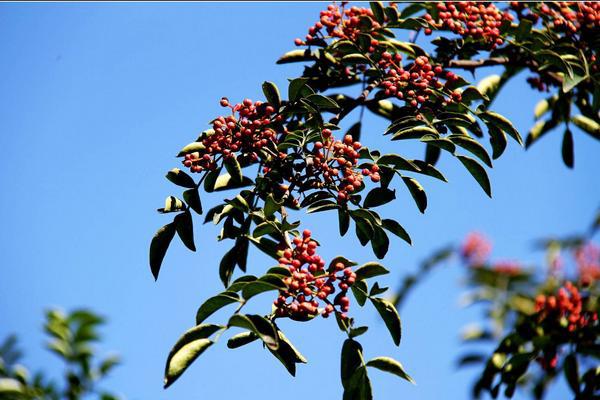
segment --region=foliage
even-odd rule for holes
[[[434,166],[443,150],[461,164],[490,198],[492,192],[486,169],[505,151],[509,137],[521,145],[522,138],[509,119],[488,108],[502,85],[521,70],[528,69],[544,79],[553,78],[544,88],[562,87],[550,123],[566,122],[568,133],[562,150],[566,164],[573,165],[571,120],[597,138],[598,71],[594,43],[598,40],[597,19],[582,19],[576,13],[576,32],[562,30],[554,13],[547,14],[543,5],[506,5],[443,2],[406,4],[405,8],[373,2],[367,7],[330,4],[304,38],[294,40],[298,48],[283,55],[277,63],[306,63],[302,76],[289,80],[286,97],[273,82],[263,82],[264,101],[245,100],[236,104],[223,97],[219,103],[229,112],[210,121],[210,127],[178,153],[184,167],[199,179],[176,167],[166,177],[184,190],[180,196],[168,196],[159,213],[174,214],[173,221],[160,228],[150,243],[150,268],[156,280],[168,248],[176,233],[186,247],[195,252],[193,214],[204,214],[200,193],[230,192],[222,203],[205,212],[204,221],[223,226],[218,241],[231,240],[233,244],[218,266],[225,291],[209,298],[198,310],[196,324],[178,340],[168,357],[165,373],[165,387],[170,385],[227,330],[236,327],[246,331],[230,338],[227,347],[234,348],[259,340],[294,375],[296,364],[307,362],[278,328],[279,317],[302,321],[333,314],[341,330],[348,336],[342,350],[342,379],[345,399],[371,399],[372,395],[367,366],[389,372],[410,381],[399,362],[385,357],[364,361],[363,348],[355,338],[366,331],[349,316],[350,292],[361,307],[369,300],[384,321],[396,346],[400,344],[401,322],[393,303],[380,296],[387,291],[375,281],[369,289],[367,280],[388,272],[381,264],[371,262],[355,268],[358,264],[340,256],[328,263],[316,254],[320,243],[292,217],[306,213],[333,212],[338,215],[340,236],[345,236],[353,224],[356,238],[363,247],[370,244],[375,256],[383,260],[390,246],[390,233],[411,244],[409,233],[392,216],[382,217],[375,209],[396,200],[396,191],[406,187],[421,213],[427,209],[427,194],[419,179],[425,176],[445,181],[444,175]],[[360,142],[364,110],[389,120],[385,134],[395,143],[416,139],[426,150],[422,161],[365,147]],[[259,277],[246,274],[250,244],[279,262]],[[249,299],[266,292],[278,292],[272,310],[261,315],[240,313]],[[452,70],[473,70],[490,65],[504,65],[505,71],[501,77],[487,77],[476,86]],[[232,303],[238,306],[227,322],[216,324],[204,322],[216,311]],[[429,54],[415,42],[420,31],[428,35],[436,31],[443,35],[431,41],[435,50]],[[579,6],[586,18],[599,12],[594,2]],[[343,135],[342,126],[354,110],[360,110],[359,117]],[[409,31],[412,41],[397,40],[395,34]],[[571,118],[570,106],[575,103],[582,115]],[[491,155],[480,140],[487,136],[491,146]],[[530,135],[529,144],[542,135]],[[243,275],[234,279],[237,266]]]
[[[474,233],[469,235],[461,246],[449,246],[423,263],[418,273],[407,277],[403,282],[396,298],[396,305],[400,304],[411,289],[441,262],[453,258],[459,260],[465,269],[469,291],[465,297],[465,305],[476,305],[483,310],[483,323],[469,325],[462,334],[463,341],[474,350],[460,356],[459,366],[480,365],[481,373],[473,388],[473,397],[478,397],[486,390],[494,399],[502,393],[511,398],[517,389],[529,392],[533,398],[541,399],[553,382],[563,374],[575,399],[597,398],[600,394],[599,366],[600,324],[598,320],[600,288],[600,249],[592,240],[597,224],[585,234],[561,238],[551,238],[538,241],[536,247],[545,249],[547,265],[542,268],[526,266],[516,261],[495,261],[490,259],[491,244],[484,236]],[[489,343],[494,349],[490,356],[481,351],[481,343]]]
[[[64,364],[64,383],[60,385],[44,376],[44,372],[38,372],[31,376],[28,370],[22,365],[18,363],[22,355],[17,346],[17,340],[15,336],[8,337],[0,347],[0,398],[8,400],[32,400],[36,399],[53,400],[75,400],[88,398],[92,395],[101,400],[116,400],[118,397],[98,387],[100,381],[110,373],[115,366],[119,364],[119,358],[113,355],[99,360],[95,355],[93,346],[99,339],[97,328],[104,323],[103,319],[90,311],[81,309],[73,311],[66,315],[58,310],[49,310],[46,315],[45,331],[49,338],[47,348],[59,357]]]

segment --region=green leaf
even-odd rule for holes
[[[202,323],[207,318],[215,312],[224,307],[230,304],[235,303],[240,301],[239,296],[234,292],[225,291],[225,292],[219,294],[208,299],[201,305],[197,311],[196,316],[196,324],[198,325]]]
[[[525,148],[527,149],[544,135],[550,131],[557,126],[557,121],[553,119],[547,121],[543,120],[537,121],[534,125],[530,130],[528,135],[525,141]]]
[[[573,169],[574,163],[574,151],[573,136],[571,131],[567,128],[564,133],[563,137],[562,146],[562,158],[566,166]]]
[[[383,219],[382,224],[383,228],[387,230],[405,241],[410,244],[412,244],[411,238],[407,232],[397,221],[390,219]]]
[[[187,154],[195,152],[199,152],[205,150],[205,145],[201,142],[196,141],[189,144],[184,147],[177,155],[177,157],[181,157],[186,155]]]
[[[346,339],[343,344],[341,355],[341,380],[344,388],[348,388],[350,385],[350,380],[355,371],[362,366],[362,347],[359,342],[351,339]]]
[[[242,297],[247,300],[261,293],[268,291],[279,290],[284,290],[288,288],[284,283],[280,276],[273,274],[266,274],[257,280],[249,283],[242,289]]]
[[[507,139],[505,133],[494,125],[488,125],[488,131],[490,138],[490,143],[492,146],[493,151],[492,158],[495,159],[499,158],[503,153],[507,145]]]
[[[505,117],[497,113],[490,111],[482,111],[479,115],[484,121],[495,124],[498,128],[507,133],[515,140],[521,145],[523,145],[522,139],[519,133],[509,120]]]
[[[265,237],[255,238],[249,237],[249,239],[259,250],[268,255],[278,261],[279,255],[278,245],[276,242]]]
[[[234,326],[246,329],[255,333],[265,344],[270,350],[277,350],[279,345],[278,336],[272,323],[265,318],[258,315],[248,314],[249,315],[235,314],[229,319],[228,327]]]
[[[305,87],[308,81],[308,78],[296,78],[291,81],[288,88],[288,97],[290,101],[294,101],[298,100],[301,94],[302,89]]]
[[[385,267],[380,264],[376,262],[369,262],[364,264],[355,271],[357,280],[361,280],[370,278],[382,275],[390,273]]]
[[[276,64],[284,64],[298,62],[309,61],[317,59],[308,49],[304,50],[300,49],[296,49],[288,52],[283,55],[277,60]],[[290,96],[290,100],[292,99]]]
[[[151,241],[149,258],[151,270],[155,280],[157,279],[161,266],[163,260],[170,243],[175,235],[176,229],[175,221],[164,226],[158,230]]]
[[[431,135],[427,135],[420,139],[429,146],[434,146],[441,149],[445,150],[454,155],[456,148],[454,144],[449,140],[445,138],[439,138]]]
[[[466,156],[456,156],[475,179],[487,195],[491,198],[491,187],[489,179],[485,170],[478,162],[473,159]]]
[[[343,208],[339,208],[338,211],[338,220],[340,236],[344,236],[347,232],[349,228],[350,218],[349,214],[347,210]]]
[[[198,189],[194,188],[193,189],[189,189],[183,192],[183,196],[184,200],[190,208],[200,215],[203,211],[201,201],[199,196]]]
[[[281,99],[279,91],[277,87],[273,82],[265,81],[262,85],[262,89],[266,99],[272,105],[277,109],[281,106]]]
[[[231,349],[235,349],[250,343],[258,339],[258,335],[252,332],[242,332],[235,335],[230,338],[227,343],[227,347]]]
[[[224,160],[224,165],[229,175],[231,180],[236,183],[241,183],[243,178],[241,167],[239,163],[235,157],[229,157]],[[215,185],[215,190],[217,190],[217,186],[219,181],[217,178],[217,182]]]
[[[204,190],[209,193],[214,191],[215,184],[219,176],[221,169],[222,168],[218,168],[209,172],[208,172],[204,180]]]
[[[351,290],[358,304],[362,307],[366,302],[368,294],[368,287],[365,281],[363,280],[358,280],[351,286]]]
[[[371,9],[373,13],[374,18],[380,23],[384,23],[386,17],[385,14],[384,7],[381,2],[377,1],[373,1],[369,3]]]
[[[229,283],[237,262],[238,250],[235,244],[230,250],[225,253],[220,262],[219,269],[219,276],[224,286],[227,287]]]
[[[556,103],[558,99],[557,95],[552,96],[552,97],[545,99],[542,100],[537,103],[534,109],[534,116],[537,120],[538,119],[552,109]]]
[[[254,183],[253,180],[247,177],[243,177],[239,182],[230,175],[231,174],[226,173],[218,177],[215,182],[214,187],[214,191],[220,191],[245,187],[252,185]]]
[[[368,58],[363,55],[359,53],[354,53],[343,56],[341,60],[343,63],[350,64],[368,64],[370,63]]]
[[[424,125],[416,126],[404,129],[397,132],[392,136],[392,140],[413,139],[419,139],[426,135],[432,135],[437,137],[439,134],[436,129]]]
[[[568,73],[563,76],[562,90],[564,94],[569,92],[578,85],[582,82],[586,80],[588,77],[587,73],[586,75],[573,74],[571,77]],[[569,65],[568,62],[567,65]]]
[[[354,373],[350,379],[349,385],[344,391],[343,396],[343,400],[373,400],[371,383],[367,372],[367,368],[361,365]]]
[[[367,195],[363,203],[363,208],[368,208],[377,207],[388,203],[392,201],[396,198],[395,191],[387,188],[382,187],[378,187],[371,190]]]
[[[439,159],[441,154],[441,148],[430,144],[426,144],[425,154],[424,161],[427,163],[431,165],[435,165]]]
[[[284,202],[277,202],[274,198],[272,194],[269,194],[266,199],[264,209],[265,217],[270,217],[280,210],[283,203]]]
[[[419,170],[418,173],[430,176],[440,180],[447,183],[447,180],[443,174],[431,164],[427,162],[419,160],[411,160],[413,164],[417,166]],[[431,147],[438,150],[440,149],[436,147]],[[426,159],[428,158],[426,154]]]
[[[26,389],[20,381],[16,379],[4,377],[0,377],[0,395],[7,396],[6,399],[20,399],[22,398],[27,400],[30,396],[26,396]],[[11,397],[14,395],[16,397]],[[22,395],[24,397],[19,397]]]
[[[174,168],[167,173],[166,178],[175,184],[182,187],[191,188],[195,188],[195,183],[192,177],[191,177],[186,173],[178,168]]]
[[[306,100],[307,100],[316,106],[320,109],[331,110],[335,110],[339,109],[339,105],[333,100],[329,97],[323,95],[317,94],[312,94],[308,96],[307,95]]]
[[[176,225],[176,231],[178,235],[184,244],[188,249],[192,251],[197,251],[194,243],[193,222],[191,214],[188,210],[175,216],[174,221]]]
[[[413,178],[403,176],[402,178],[404,182],[408,188],[415,202],[421,213],[424,213],[427,206],[427,197],[425,192],[423,188],[417,180]]]
[[[224,328],[218,325],[207,324],[205,325],[199,325],[187,331],[181,336],[172,349],[167,359],[165,371],[164,386],[166,388],[176,381],[192,363],[199,356],[209,347],[214,343],[209,337],[216,332]]]
[[[347,133],[348,135],[352,136],[352,137],[354,141],[359,141],[360,139],[361,133],[361,129],[362,125],[360,121],[352,125],[349,129]]]
[[[494,98],[496,93],[497,93],[501,86],[501,76],[494,74],[488,76],[483,79],[477,84],[477,88],[480,93],[490,98]]]
[[[173,196],[169,196],[165,199],[165,203],[164,208],[161,208],[157,210],[157,211],[161,213],[166,213],[177,212],[185,210],[185,204],[179,199]]]
[[[396,346],[399,346],[401,339],[402,332],[401,325],[400,317],[396,309],[392,303],[387,300],[379,298],[371,297],[370,299],[380,315],[389,331]]]
[[[478,142],[470,137],[459,135],[450,135],[448,138],[454,143],[470,152],[476,156],[491,168],[492,166],[492,162],[487,152],[483,146]]]
[[[292,376],[295,376],[297,363],[306,363],[307,361],[305,357],[301,354],[285,336],[279,329],[278,332],[279,346],[277,350],[273,350],[269,349],[272,354],[280,361]]]
[[[573,117],[572,116],[571,120],[575,125],[590,135],[595,139],[600,140],[600,124],[592,119],[582,115],[577,115]]]
[[[411,383],[415,384],[415,381],[405,372],[403,367],[401,363],[389,357],[377,357],[368,361],[366,365],[395,375],[410,382]]]
[[[373,251],[377,258],[383,259],[387,253],[389,248],[389,239],[387,235],[383,229],[377,226],[374,226],[373,236],[371,239],[371,243]]]

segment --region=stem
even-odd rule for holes
[[[370,92],[378,86],[380,82],[379,80],[375,80],[364,89],[359,96],[359,97],[354,100],[347,108],[343,108],[337,115],[330,120],[330,123],[337,125],[340,121],[358,106],[364,104]]]

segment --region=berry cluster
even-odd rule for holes
[[[588,286],[595,282],[600,280],[600,248],[592,243],[587,243],[587,244],[576,249],[575,254],[575,259],[578,269],[580,282],[584,286]]]
[[[433,18],[430,14],[426,14],[424,17],[432,26],[438,29],[447,29],[459,35],[483,42],[490,50],[503,43],[500,32],[500,27],[504,21],[512,21],[512,16],[508,13],[502,13],[491,1],[487,4],[479,2],[460,1],[462,2],[441,2],[437,4],[438,16],[437,20]],[[432,34],[432,29],[425,29],[425,34]]]
[[[214,133],[206,135],[201,140],[204,150],[186,154],[183,163],[192,172],[199,172],[216,169],[218,158],[234,158],[239,152],[238,161],[243,162],[256,162],[258,158],[258,152],[264,147],[276,143],[277,135],[274,124],[282,121],[282,115],[275,115],[275,108],[267,103],[245,99],[242,103],[231,105],[227,98],[222,98],[220,102],[221,106],[231,108],[232,112],[230,116],[221,116],[212,121]]]
[[[326,188],[337,192],[337,198],[340,203],[347,201],[350,195],[362,188],[363,182],[363,176],[369,176],[373,182],[378,182],[380,178],[377,165],[369,170],[363,170],[361,174],[356,168],[359,158],[359,151],[362,146],[360,142],[354,141],[351,135],[346,135],[342,141],[333,139],[331,129],[322,129],[322,140],[314,143],[312,150],[308,152],[300,163],[295,163],[284,153],[280,153],[279,158],[275,157],[266,164],[262,171],[268,176],[272,172],[280,177],[280,181],[290,182],[282,187],[293,187],[300,193],[305,193],[310,190]]]
[[[319,314],[326,318],[333,312],[340,312],[342,318],[346,318],[346,313],[349,309],[350,300],[347,296],[347,292],[356,279],[356,275],[350,267],[346,267],[342,262],[335,263],[329,271],[325,271],[325,264],[322,258],[316,254],[317,243],[312,239],[310,230],[304,230],[302,237],[293,238],[293,249],[286,249],[279,260],[279,264],[290,271],[291,277],[285,278],[284,282],[288,286],[287,290],[280,291],[278,298],[274,301],[276,317],[288,317],[295,320],[307,320]],[[335,283],[340,290],[331,303],[329,297],[336,292]],[[321,300],[327,304],[320,312],[318,308]]]
[[[585,327],[597,321],[598,317],[596,312],[591,312],[583,310],[583,304],[581,295],[578,289],[572,283],[567,281],[563,287],[559,289],[557,295],[546,296],[541,294],[536,297],[535,308],[539,322],[548,324],[561,326],[561,320],[566,321],[566,326],[569,332],[573,332],[577,330]]]
[[[480,265],[486,261],[491,251],[491,244],[482,234],[475,232],[471,232],[466,238],[460,250],[460,253],[463,260],[471,265]]]
[[[320,20],[311,27],[309,29],[304,41],[298,38],[294,41],[296,45],[309,45],[319,38],[324,39],[322,31],[324,29],[330,37],[341,39],[356,40],[361,30],[361,18],[368,18],[372,30],[378,30],[381,26],[373,17],[373,13],[371,9],[354,6],[348,9],[342,9],[333,3],[320,13]]]
[[[446,84],[448,85],[458,79],[457,75],[451,72],[444,72],[441,66],[433,66],[427,56],[419,56],[405,69],[400,64],[402,57],[399,53],[392,55],[389,51],[384,51],[381,55],[378,66],[385,71],[385,77],[379,85],[384,89],[385,96],[394,96],[405,101],[409,105],[413,107],[417,107],[430,100],[430,96],[434,90],[440,91],[445,86],[438,79],[443,76],[447,79]],[[447,101],[461,101],[461,94],[457,91],[453,91]],[[373,40],[369,50],[375,51],[378,44],[378,40]]]
[[[545,2],[538,8],[541,14],[551,20],[555,28],[561,30],[570,35],[575,34],[582,30],[592,30],[600,27],[600,3],[595,1],[591,2]]]
[[[549,86],[550,82],[543,77],[541,76],[531,76],[533,77],[528,77],[526,80],[532,89],[535,89],[541,92],[548,92],[549,90]]]

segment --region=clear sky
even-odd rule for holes
[[[218,261],[230,244],[217,243],[215,227],[196,223],[197,254],[190,253],[175,241],[165,260],[160,278],[155,284],[146,262],[151,235],[169,219],[156,213],[166,195],[180,192],[162,176],[179,163],[173,156],[223,110],[217,104],[222,95],[234,100],[261,98],[260,82],[270,80],[285,88],[286,78],[299,75],[301,65],[278,66],[273,63],[315,22],[325,3],[113,4],[0,4],[0,151],[0,265],[0,338],[13,331],[21,337],[28,365],[60,375],[59,364],[42,346],[42,316],[44,308],[87,306],[108,317],[102,350],[118,350],[124,361],[106,384],[131,399],[279,399],[285,396],[340,399],[339,352],[343,338],[332,320],[282,324],[285,333],[309,359],[310,365],[301,366],[294,380],[268,352],[255,344],[236,350],[227,350],[224,341],[207,352],[167,391],[161,390],[165,357],[180,333],[193,325],[196,307],[219,290]],[[567,170],[560,158],[561,132],[556,131],[525,152],[513,142],[490,173],[494,197],[490,201],[457,161],[444,156],[439,164],[451,183],[422,179],[429,196],[429,209],[421,216],[405,190],[398,190],[398,201],[381,213],[395,216],[413,236],[413,247],[394,239],[384,264],[393,272],[386,281],[393,286],[435,248],[458,240],[473,228],[493,237],[495,256],[539,262],[543,255],[531,252],[531,240],[546,234],[576,233],[588,225],[599,203],[600,144],[575,130],[576,170]],[[373,325],[362,341],[367,356],[390,355],[400,360],[419,384],[415,385],[372,371],[375,399],[465,399],[476,370],[455,371],[455,362],[462,349],[457,332],[480,314],[476,309],[463,310],[459,304],[461,269],[450,263],[416,291],[401,312],[405,336],[397,349],[371,307],[357,312],[358,320]],[[369,248],[361,248],[351,236],[338,240],[336,215],[322,214],[302,219],[323,244],[321,254],[327,259],[341,253],[362,263],[374,258]],[[510,117],[523,133],[532,125],[532,109],[538,99],[521,76],[504,91],[494,108]],[[364,122],[362,143],[413,156],[421,156],[421,149],[380,137],[386,122],[370,115]],[[273,263],[251,250],[248,272],[258,274]],[[218,200],[218,196],[204,196],[205,209]],[[262,296],[255,311],[268,306],[269,296]],[[565,390],[559,388],[549,399],[566,398]],[[214,322],[225,322],[226,313],[214,315]],[[494,70],[485,70],[477,79]]]

